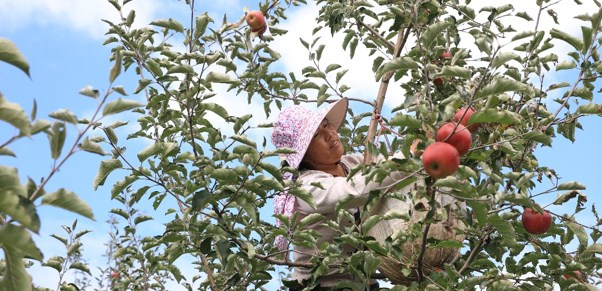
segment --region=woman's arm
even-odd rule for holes
[[[350,178],[344,177],[335,177],[327,173],[320,171],[308,171],[299,178],[302,184],[302,187],[309,191],[312,195],[316,204],[316,210],[303,201],[299,201],[300,210],[306,212],[331,213],[338,202],[349,197],[353,197],[346,206],[346,208],[353,208],[361,206],[366,203],[370,191],[377,190],[386,191],[406,176],[400,171],[393,172],[380,182],[371,181],[366,182],[367,177],[359,172]],[[363,160],[362,155],[350,155],[345,160],[346,164],[351,165],[359,165]],[[403,154],[399,153],[389,158],[403,158]],[[378,163],[384,159],[381,155],[373,160]]]

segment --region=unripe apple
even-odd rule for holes
[[[478,128],[480,124],[473,124],[469,126],[468,122],[474,111],[472,108],[468,107],[461,107],[456,113],[452,119],[452,121],[456,122],[461,124],[468,128],[468,130],[472,132]]]
[[[526,231],[532,234],[542,234],[547,232],[551,227],[552,223],[552,219],[551,215],[548,211],[544,211],[544,213],[540,213],[530,208],[526,208],[522,214],[522,223]]]
[[[459,167],[460,161],[460,156],[457,149],[453,146],[445,142],[435,142],[426,147],[422,155],[422,160],[425,171],[432,177],[436,179],[442,178],[450,175],[456,172]]]
[[[245,19],[247,23],[251,29],[252,32],[257,32],[266,27],[265,19],[264,16],[261,11],[257,10],[253,10],[255,11],[248,11],[246,14]]]
[[[472,144],[472,137],[470,131],[465,127],[463,125],[451,122],[447,122],[441,126],[437,132],[436,139],[438,141],[446,142],[452,145],[457,149],[460,156],[465,155],[469,150]]]

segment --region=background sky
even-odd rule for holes
[[[31,79],[17,69],[4,63],[0,64],[0,90],[9,101],[19,103],[29,114],[35,98],[38,106],[38,118],[50,120],[47,114],[62,108],[70,108],[78,117],[91,116],[97,101],[78,94],[79,89],[89,85],[104,92],[108,85],[110,47],[102,45],[107,26],[101,19],[117,19],[118,15],[110,4],[104,0],[34,0],[22,1],[0,0],[0,37],[9,38],[19,48],[31,65]],[[85,259],[90,263],[94,276],[99,275],[95,266],[105,266],[107,258],[103,257],[109,231],[109,210],[121,205],[110,200],[110,184],[93,189],[92,182],[97,172],[99,162],[106,158],[85,153],[79,153],[72,157],[47,185],[46,190],[51,191],[64,187],[76,193],[94,209],[95,222],[69,212],[47,206],[38,208],[43,225],[40,234],[33,236],[46,258],[55,255],[65,256],[63,246],[49,235],[55,233],[64,236],[61,227],[78,219],[78,230],[88,229],[94,231],[83,237]],[[563,182],[579,181],[587,186],[588,208],[594,203],[601,208],[602,200],[600,137],[602,117],[582,119],[583,130],[577,130],[575,144],[561,137],[554,140],[554,148],[543,148],[536,150],[540,164],[556,169]],[[272,44],[275,50],[282,52],[281,69],[298,73],[307,63],[307,52],[297,38],[309,40],[317,10],[312,6],[292,9],[289,13],[289,21],[280,25],[290,31],[289,35],[278,40]],[[52,167],[47,138],[43,134],[11,144],[11,148],[19,158],[0,156],[0,164],[18,168],[23,182],[29,177],[38,182],[49,173]],[[370,70],[372,64],[366,50],[360,46],[353,61],[353,66],[343,81],[353,86],[348,95],[373,101],[378,87]],[[157,18],[180,17],[186,13],[186,5],[181,1],[155,0],[137,0],[127,5],[137,11],[136,24],[143,25]],[[226,13],[234,20],[243,14],[243,6],[257,9],[257,1],[220,0],[216,1],[197,1],[197,11],[208,11],[218,23]],[[218,99],[232,115],[241,115],[250,112],[263,112],[261,104],[246,105],[246,95],[236,96],[224,93]],[[340,50],[342,39],[325,36],[321,41],[327,45],[323,58],[333,63],[347,64],[351,60]],[[36,284],[45,287],[55,288],[58,280],[54,269],[34,266],[30,271]],[[391,85],[384,113],[403,100],[403,91]],[[130,72],[119,77],[116,83],[122,85],[129,93],[137,87],[137,80]],[[164,231],[159,217],[156,222],[140,224],[150,233]],[[6,132],[8,127],[4,123],[0,127],[0,143],[15,132]],[[591,225],[595,219],[585,211],[578,221]],[[564,1],[558,13],[573,9],[574,1]],[[574,22],[567,21],[563,29],[580,31]],[[260,113],[254,123],[260,123],[273,120]],[[70,127],[66,146],[76,132]],[[601,103],[600,93],[594,93],[594,102]],[[157,218],[160,212],[152,213],[150,209],[142,209]],[[552,79],[561,79],[568,76],[552,75]],[[129,96],[133,99],[144,100],[144,96]],[[564,209],[551,207],[554,211],[562,213]],[[184,271],[187,278],[191,278],[193,273]],[[257,138],[267,132],[257,131]],[[551,194],[546,200],[554,201]],[[561,60],[567,56],[559,53]],[[481,0],[472,3],[486,3]]]

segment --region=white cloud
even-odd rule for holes
[[[117,22],[119,21],[119,15],[116,9],[105,0],[88,0],[84,1],[76,0],[34,0],[22,1],[0,0],[0,18],[5,29],[20,29],[24,27],[32,25],[41,26],[63,26],[74,30],[83,32],[94,38],[102,38],[108,27],[108,25],[100,20],[105,19]],[[167,4],[162,4],[157,0],[146,0],[144,1],[132,1],[123,8],[125,16],[132,9],[136,11],[136,22],[145,25],[149,23],[154,18],[158,11],[165,10]]]
[[[308,51],[300,42],[300,38],[311,44],[315,37],[321,37],[317,44],[324,44],[325,48],[320,61],[320,66],[323,70],[330,64],[339,64],[344,68],[349,70],[341,80],[341,84],[345,84],[351,88],[344,95],[372,102],[375,101],[380,83],[375,80],[372,70],[372,64],[374,56],[370,56],[370,51],[361,44],[358,45],[353,58],[351,58],[349,50],[345,51],[342,47],[343,40],[345,35],[340,33],[333,37],[328,28],[322,29],[317,35],[312,36],[313,25],[309,25],[318,14],[318,7],[312,4],[298,9],[289,15],[288,21],[282,24],[282,28],[287,29],[290,33],[275,40],[272,45],[275,50],[282,53],[281,61],[285,67],[284,71],[291,71],[300,76],[302,68],[311,65]],[[398,104],[405,99],[402,89],[396,84],[390,84],[385,101],[389,106]],[[329,81],[334,84],[334,74],[329,74]]]

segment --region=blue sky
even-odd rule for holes
[[[69,108],[79,116],[89,116],[95,107],[95,100],[79,95],[78,91],[88,84],[104,92],[108,85],[110,47],[103,46],[105,26],[99,18],[114,18],[113,8],[103,0],[78,1],[74,0],[41,0],[19,1],[0,0],[0,14],[3,24],[0,28],[0,37],[8,38],[16,44],[31,65],[31,80],[16,68],[0,63],[0,90],[9,101],[20,103],[27,113],[31,112],[34,98],[38,106],[38,118],[50,119],[47,114],[62,108]],[[49,207],[40,207],[39,212],[42,219],[42,230],[39,236],[34,236],[46,258],[64,252],[59,242],[48,236],[53,233],[63,234],[60,225],[70,225],[74,219],[79,219],[78,230],[89,229],[94,231],[84,237],[84,256],[92,265],[105,263],[103,243],[108,241],[109,226],[106,222],[109,209],[121,206],[110,199],[110,186],[105,186],[93,191],[92,184],[100,161],[105,158],[84,153],[79,153],[72,157],[46,187],[48,192],[64,187],[75,192],[93,208],[96,221],[92,221],[68,212]],[[561,137],[555,140],[553,148],[541,148],[536,151],[541,164],[556,169],[563,182],[579,181],[587,186],[588,208],[595,202],[602,214],[602,187],[599,170],[602,166],[599,131],[602,126],[602,117],[582,119],[583,130],[576,131],[576,142],[572,143]],[[0,156],[0,164],[17,167],[23,180],[29,177],[37,181],[48,175],[52,166],[47,138],[41,134],[31,139],[23,139],[10,146],[19,158]],[[143,24],[152,19],[180,15],[185,7],[181,1],[144,0],[142,6],[136,6],[138,18]],[[373,96],[376,84],[371,77],[366,77],[361,68],[371,68],[366,54],[360,50],[354,62],[355,71],[350,72],[347,81],[355,86],[349,93],[355,96]],[[284,70],[299,70],[306,61],[305,49],[299,44],[298,35],[292,34],[289,39],[275,44],[276,50],[285,51],[282,61]],[[224,13],[239,16],[245,4],[254,9],[256,1],[218,1],[220,7],[207,7],[206,1],[198,1],[200,11],[209,10],[216,21],[220,21]],[[312,27],[306,23],[309,16],[313,22],[316,9],[293,12],[286,25],[290,31],[307,36]],[[36,284],[52,288],[56,286],[56,274],[53,269],[44,268],[32,274]],[[130,93],[138,84],[132,74],[125,74],[118,79],[117,84],[122,84]],[[162,232],[163,226],[159,223],[148,222],[143,224],[149,232]],[[233,113],[241,115],[249,110],[249,106],[237,106],[231,103]],[[579,221],[588,224],[593,224],[593,217],[586,210]],[[336,50],[324,52],[327,56],[344,64]],[[14,132],[0,132],[1,142]],[[255,104],[250,108],[262,113],[261,105]],[[330,47],[340,47],[340,40],[335,39]],[[74,130],[70,127],[67,145],[73,136]],[[393,88],[389,96],[402,93]],[[600,103],[600,94],[595,94],[594,101]],[[555,212],[563,212],[562,208],[554,207]],[[140,101],[142,96],[129,96]],[[0,125],[0,129],[6,130],[6,125]],[[553,195],[549,195],[549,201],[553,201]],[[363,97],[369,100],[373,97]]]

